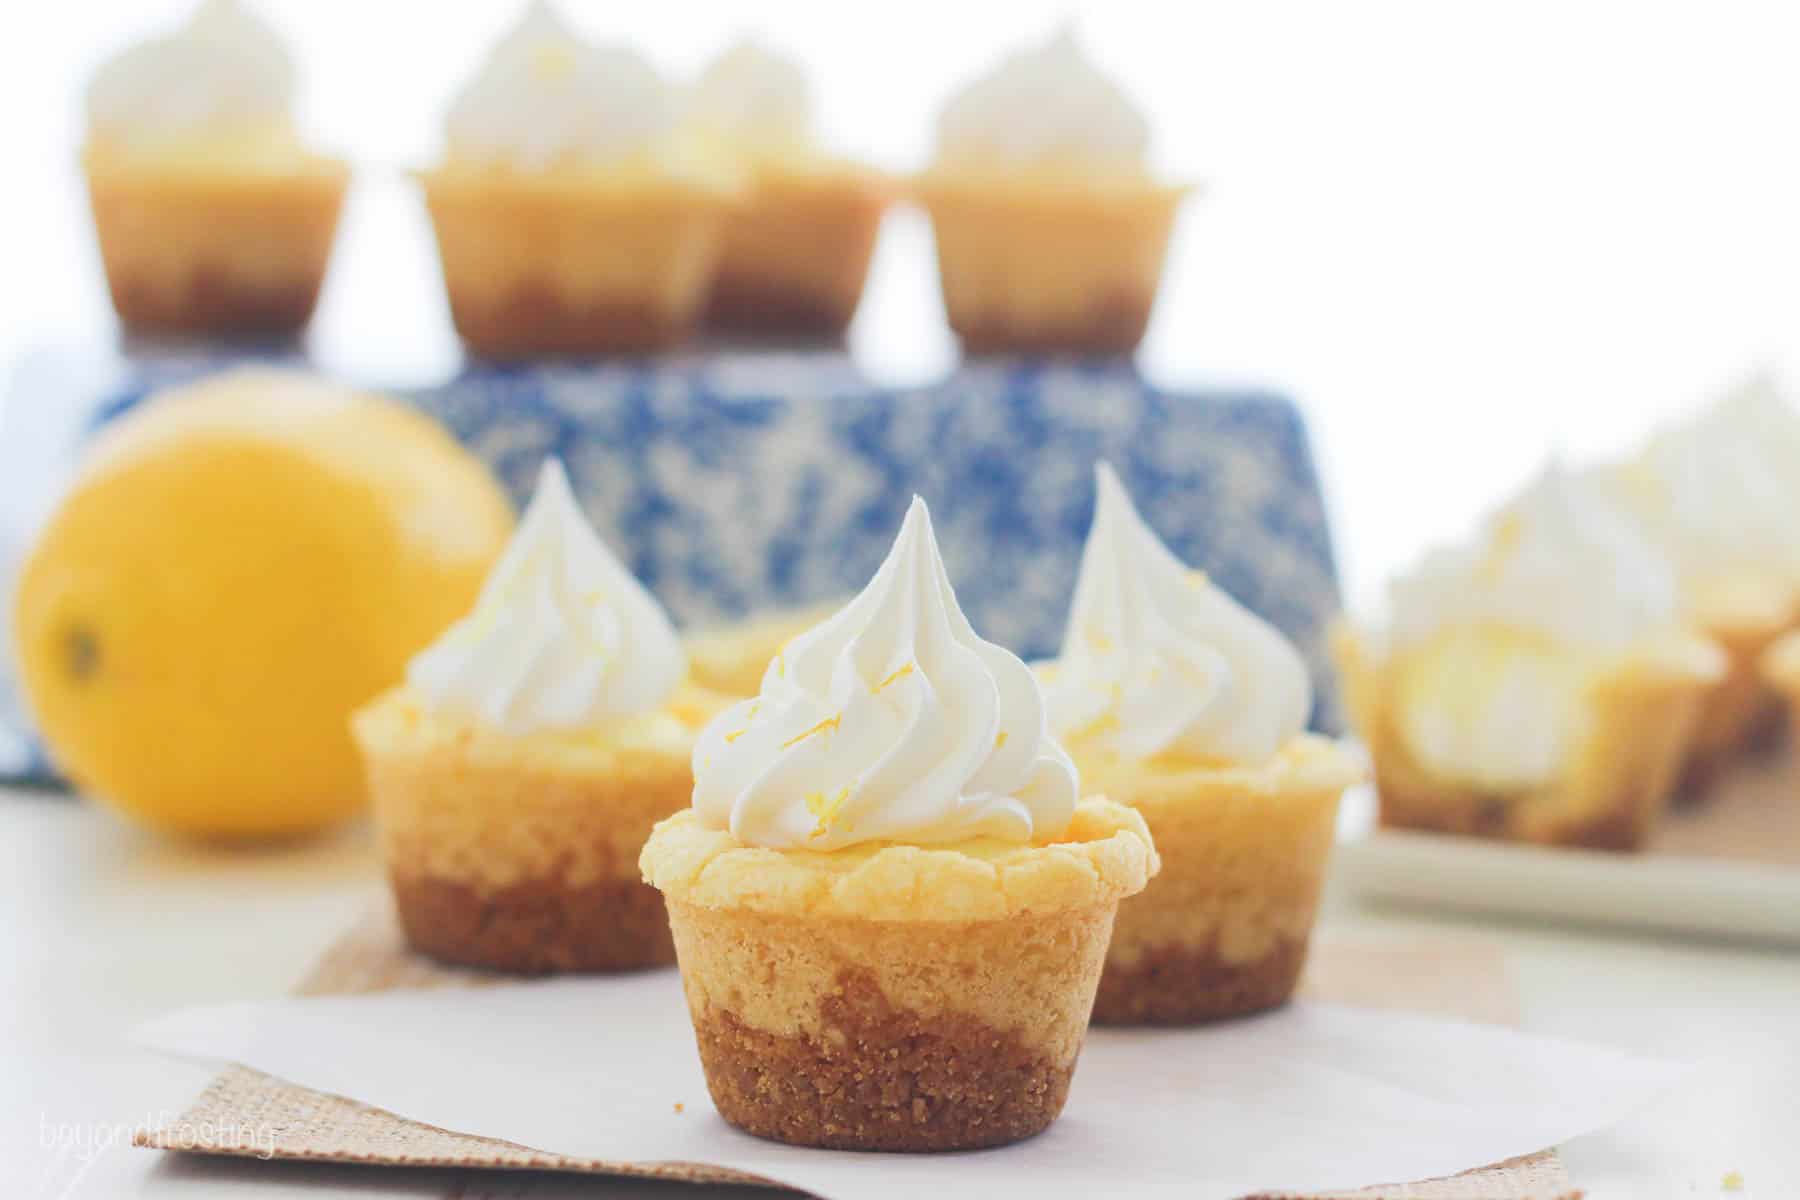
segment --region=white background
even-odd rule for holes
[[[1034,3],[660,0],[644,5],[565,0],[564,9],[586,30],[639,43],[669,74],[690,74],[736,32],[751,31],[801,57],[813,74],[825,133],[836,146],[901,171],[923,162],[940,98],[1007,48],[1072,18],[1093,55],[1127,84],[1153,118],[1159,167],[1205,186],[1180,228],[1143,364],[1159,381],[1239,380],[1278,385],[1301,397],[1311,416],[1332,495],[1350,595],[1360,601],[1427,540],[1453,534],[1552,451],[1581,455],[1628,446],[1659,417],[1690,408],[1758,362],[1800,369],[1800,15],[1787,3],[1454,2]],[[324,363],[395,383],[450,370],[456,361],[427,230],[401,168],[430,160],[444,103],[517,9],[502,0],[261,0],[260,9],[292,39],[303,71],[305,125],[363,168],[313,341]],[[187,5],[169,0],[70,0],[10,9],[1,43],[0,352],[44,338],[104,330],[109,319],[75,161],[85,76],[108,51],[181,18]],[[885,377],[924,378],[952,362],[922,220],[891,219],[853,349]]]

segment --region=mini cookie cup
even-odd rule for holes
[[[1141,816],[1123,806],[1092,799],[1081,803],[1067,832],[1053,844],[1021,845],[985,840],[938,848],[877,844],[825,853],[752,848],[684,811],[658,825],[640,858],[645,879],[664,893],[709,1092],[723,1117],[746,1132],[796,1145],[858,1150],[941,1151],[1002,1145],[1039,1133],[1059,1115],[1076,1065],[1119,900],[1142,889],[1159,864]]]
[[[815,167],[760,166],[750,171],[750,195],[726,219],[721,256],[709,292],[703,323],[710,329],[728,333],[806,339],[840,338],[854,316],[862,295],[881,222],[890,199],[891,184],[876,172],[846,164],[826,164]]]
[[[418,173],[439,248],[446,290],[456,331],[472,352],[489,359],[512,360],[544,355],[585,356],[656,351],[680,343],[697,321],[722,250],[726,216],[737,204],[736,186],[644,167],[613,172],[572,170],[535,173],[457,165]]]
[[[1333,631],[1332,648],[1351,719],[1372,757],[1383,826],[1534,843],[1619,851],[1642,850],[1664,814],[1690,747],[1705,696],[1726,674],[1726,656],[1714,643],[1697,635],[1673,633],[1654,638],[1615,658],[1592,683],[1589,701],[1591,728],[1561,776],[1533,789],[1497,791],[1435,774],[1412,758],[1399,734],[1390,687],[1396,672],[1384,668],[1354,630],[1341,626]]]
[[[1135,179],[1107,182],[1081,177],[988,175],[940,168],[917,178],[912,191],[930,216],[935,235],[940,282],[949,323],[968,355],[1054,353],[1108,355],[1132,353],[1145,333],[1159,287],[1168,242],[1180,204],[1191,189]]]
[[[692,790],[691,749],[695,731],[723,705],[723,699],[686,689],[662,712],[599,731],[510,736],[463,719],[430,713],[403,687],[379,699],[354,716],[352,729],[363,754],[380,840],[400,922],[412,947],[446,963],[524,974],[617,971],[666,964],[675,958],[661,896],[638,877],[636,859],[655,822],[687,805]]]
[[[1293,739],[1265,764],[1239,767],[1168,756],[1134,762],[1072,748],[1085,786],[1139,811],[1154,838],[1163,869],[1143,893],[1122,901],[1093,1013],[1096,1024],[1192,1024],[1238,1016],[1283,1004],[1291,997],[1303,969],[1334,834],[1339,797],[1365,775],[1361,760],[1332,740],[1304,734]]]
[[[345,164],[323,156],[301,155],[285,170],[171,168],[91,146],[82,159],[93,218],[112,303],[122,323],[133,332],[176,336],[277,337],[296,334],[312,317],[328,264],[349,175]]]

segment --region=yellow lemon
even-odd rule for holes
[[[431,419],[392,400],[348,391],[301,373],[235,371],[151,399],[100,435],[23,567],[16,596],[14,633],[26,696],[58,763],[81,787],[156,826],[209,837],[266,837],[317,830],[356,811],[365,794],[347,724],[349,713],[402,676],[405,661],[470,606],[513,526],[513,512],[496,479]]]

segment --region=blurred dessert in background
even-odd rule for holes
[[[676,94],[645,59],[624,45],[591,43],[568,26],[544,0],[534,0],[455,101],[446,120],[446,153],[440,165],[420,175],[436,235],[454,324],[471,351],[494,358],[651,351],[679,342],[698,318],[723,245],[724,222],[742,187],[735,171],[691,149],[679,135]]]
[[[1298,981],[1314,924],[1341,793],[1363,776],[1361,761],[1331,740],[1304,733],[1312,707],[1311,683],[1299,651],[1280,634],[1171,553],[1142,519],[1109,465],[1097,470],[1097,499],[1060,657],[1040,666],[1050,730],[1073,755],[1086,793],[1128,805],[1144,816],[1163,866],[1144,892],[1121,902],[1094,1010],[1095,1021],[1111,1023],[1190,1023],[1240,1015],[1286,1002]]]
[[[711,152],[742,167],[749,186],[748,197],[727,219],[723,252],[709,294],[705,323],[722,331],[789,337],[839,337],[850,322],[859,303],[891,185],[877,172],[827,152],[819,143],[811,89],[800,65],[747,40],[739,40],[707,68],[690,90],[685,120],[692,135]]]
[[[1032,672],[1013,654],[976,636],[954,598],[923,502],[915,499],[891,551],[863,592],[792,644],[768,669],[760,693],[729,708],[704,730],[696,747],[693,807],[660,823],[642,852],[643,876],[664,891],[707,1086],[722,1117],[750,1133],[795,1144],[857,1150],[938,1151],[1000,1145],[1040,1132],[1060,1114],[1077,1061],[1119,900],[1141,890],[1158,863],[1138,814],[1106,801],[1080,801],[1075,767],[1045,729],[1042,697]]]
[[[1747,379],[1693,419],[1657,432],[1633,459],[1601,470],[1599,478],[1675,566],[1684,620],[1724,648],[1730,660],[1726,676],[1705,701],[1684,773],[1688,793],[1697,795],[1728,759],[1781,731],[1781,698],[1760,673],[1758,663],[1767,648],[1800,618],[1800,418],[1768,374]]]
[[[735,697],[755,695],[760,689],[765,672],[787,642],[837,611],[845,601],[839,600],[798,609],[768,610],[741,621],[691,630],[683,638],[689,665],[690,679],[701,687]]]
[[[1675,572],[1668,559],[1593,479],[1552,466],[1519,495],[1487,518],[1470,542],[1432,552],[1390,586],[1386,626],[1373,631],[1340,627],[1333,642],[1352,721],[1373,756],[1384,825],[1615,850],[1640,849],[1664,809],[1695,729],[1704,696],[1725,676],[1726,656],[1715,644],[1685,628]]]
[[[233,371],[151,397],[101,432],[22,568],[12,618],[21,681],[39,728],[60,767],[83,790],[150,824],[181,833],[226,838],[289,836],[325,828],[363,807],[363,775],[346,723],[351,712],[400,678],[408,659],[473,600],[513,526],[513,510],[498,481],[439,424],[408,406],[301,374],[260,369]]]
[[[672,961],[673,953],[661,897],[639,879],[636,859],[654,823],[687,805],[693,784],[691,760],[696,732],[721,704],[681,686],[686,667],[677,635],[660,605],[608,550],[582,515],[559,462],[543,468],[536,495],[471,611],[408,664],[405,682],[354,717],[400,921],[412,946],[446,962],[521,972],[621,970]]]
[[[203,0],[184,26],[122,51],[98,69],[87,92],[87,135],[82,157],[98,240],[114,307],[126,327],[143,333],[242,336],[294,334],[310,320],[325,274],[348,176],[345,164],[306,147],[294,124],[296,73],[286,46],[274,32],[234,0]]]
[[[934,225],[941,285],[950,324],[968,353],[1047,352],[1120,354],[1132,352],[1142,338],[1155,300],[1174,217],[1187,188],[1155,180],[1147,163],[1150,132],[1144,116],[1117,84],[1097,70],[1065,27],[1046,43],[1014,54],[948,99],[937,122],[935,160],[914,185]]]
[[[1758,669],[1763,682],[1773,689],[1785,703],[1789,719],[1790,735],[1800,742],[1800,716],[1800,631],[1784,634],[1765,650],[1758,663]]]

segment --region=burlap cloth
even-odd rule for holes
[[[556,1155],[517,1144],[438,1129],[333,1095],[315,1092],[241,1066],[228,1067],[188,1109],[168,1124],[135,1133],[137,1146],[194,1153],[397,1167],[454,1167],[565,1172],[710,1183],[767,1184],[766,1180],[702,1164],[617,1162]],[[1316,945],[1301,992],[1310,998],[1511,1023],[1516,1017],[1514,995],[1501,957],[1489,948],[1457,944],[1375,946],[1324,940]],[[496,978],[438,966],[404,950],[390,909],[379,907],[331,947],[296,990],[303,995],[361,994],[399,988],[479,986]],[[1571,1200],[1578,1196],[1554,1150],[1442,1179],[1304,1196],[1271,1193],[1253,1200]]]

